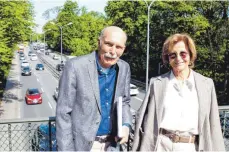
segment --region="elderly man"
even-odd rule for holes
[[[104,151],[119,150],[118,145],[128,141],[129,129],[132,119],[130,111],[130,68],[127,62],[120,59],[125,49],[125,45],[127,38],[126,33],[121,28],[114,26],[110,26],[103,29],[98,40],[98,50],[87,55],[71,59],[66,64],[59,84],[60,91],[57,104],[56,117],[56,134],[58,150],[63,151],[91,151],[95,150]],[[123,136],[117,140],[117,115],[116,104],[119,97],[122,97],[122,124],[123,122],[122,129]]]

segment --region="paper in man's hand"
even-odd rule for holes
[[[118,98],[117,107],[117,111],[118,125],[118,137],[120,137],[121,138],[123,136],[122,133],[123,135],[122,130],[122,97],[120,97]]]

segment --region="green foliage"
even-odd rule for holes
[[[229,14],[229,1],[154,1],[149,12],[150,29],[149,33],[150,37],[149,52],[150,50],[149,77],[155,76],[159,74],[159,71],[163,73],[169,71],[162,66],[161,56],[161,52],[163,44],[167,37],[176,33],[188,33],[194,40],[196,44],[198,55],[195,70],[205,75],[214,79],[217,89],[217,93],[219,97],[219,102],[222,104],[228,103],[229,97],[228,91],[229,81],[229,22],[228,18]],[[128,1],[124,0],[116,1],[108,1],[107,5],[105,8],[106,16],[97,12],[89,12],[85,7],[79,8],[77,3],[70,0],[67,0],[63,7],[55,8],[51,10],[57,13],[57,18],[53,21],[57,25],[54,25],[49,22],[44,26],[44,30],[51,29],[51,30],[47,32],[47,40],[48,44],[57,50],[60,50],[60,30],[58,26],[63,26],[63,49],[72,55],[80,56],[89,53],[97,48],[97,39],[100,31],[107,25],[115,25],[121,27],[128,35],[128,41],[126,45],[126,51],[124,54],[123,59],[130,63],[132,74],[132,76],[139,80],[145,81],[146,65],[147,34],[148,12],[147,5],[148,5],[152,2],[148,0],[146,5],[145,1]],[[66,26],[69,22],[73,23],[71,26]],[[51,11],[46,11],[47,15]]]
[[[2,42],[0,42],[0,66],[1,64],[0,71],[0,77],[2,78],[4,77],[5,79],[7,75],[8,77],[8,71],[11,65],[12,56],[12,52],[10,48],[9,48]]]
[[[55,49],[56,50],[60,50],[60,45],[61,41],[60,36],[60,27],[63,27],[63,51],[73,55],[79,56],[82,55],[92,52],[92,51],[97,49],[97,42],[99,34],[100,31],[107,25],[112,22],[106,21],[105,16],[97,12],[92,12],[94,11],[88,12],[85,7],[79,8],[77,2],[74,2],[70,0],[67,0],[64,5],[59,11],[57,17],[54,21],[55,25],[51,24],[51,22],[49,22],[44,26],[44,30],[46,30],[50,29],[52,30],[46,32],[46,38],[48,45]],[[68,26],[66,25],[71,22],[74,24]]]
[[[79,56],[84,55],[89,53],[89,50],[93,50],[92,49],[89,43],[89,39],[85,39],[87,38],[83,39],[75,38],[71,40],[70,45],[70,49],[75,51],[70,54],[74,56]]]
[[[13,51],[15,51],[15,45],[24,41],[29,40],[30,36],[30,33],[32,33],[31,26],[34,26],[34,23],[32,22],[33,18],[33,7],[29,1],[0,1],[0,40],[1,38],[0,47],[0,92],[2,92],[2,87],[4,87],[3,83],[8,75],[13,55]]]
[[[229,58],[229,34],[229,2],[227,1],[155,1],[152,5],[150,11],[150,46],[149,44],[150,56],[149,73],[150,77],[158,75],[159,67],[159,63],[161,63],[161,52],[164,41],[169,36],[176,33],[188,33],[194,40],[197,46],[198,58],[196,62],[196,71],[213,78],[216,83],[217,91],[219,97],[227,95],[227,98],[219,98],[219,102],[222,104],[228,103],[229,95],[225,92],[229,92],[226,87],[226,81],[229,82],[229,62],[227,61]],[[124,29],[128,34],[127,52],[125,54],[123,58],[130,63],[133,76],[144,81],[146,66],[146,49],[147,27],[147,7],[144,1],[126,1],[122,0],[120,1],[109,1],[105,9],[108,18],[116,25]],[[162,68],[160,71],[167,72],[167,69]],[[148,5],[152,1],[147,1]]]
[[[12,47],[13,45],[14,44],[18,42],[28,40],[29,38],[29,34],[27,33],[31,33],[31,29],[30,27],[34,25],[32,22],[32,15],[33,11],[32,10],[33,8],[30,2],[28,1],[1,1],[0,4],[0,13],[1,19],[3,23],[4,27],[3,28],[5,32],[3,34],[7,39],[8,40],[6,42],[7,46]]]

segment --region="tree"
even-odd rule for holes
[[[227,66],[225,63],[226,58],[225,54],[229,31],[228,30],[229,2],[225,1],[155,1],[151,7],[150,18],[150,58],[149,71],[150,77],[158,75],[158,64],[161,63],[161,52],[164,41],[169,36],[175,33],[188,33],[193,38],[197,45],[198,57],[196,64],[196,70],[204,75],[212,77],[216,81],[217,93],[218,95],[225,94],[224,88],[225,76],[225,71]],[[147,15],[147,8],[143,1],[125,1],[109,1],[105,9],[108,18],[116,25],[124,29],[128,35],[127,51],[124,57],[131,65],[132,74],[139,80],[140,79],[144,80],[145,75],[146,43]],[[219,102],[222,103],[229,100],[229,99],[223,100],[219,99]],[[165,72],[169,69],[163,68],[159,70]]]
[[[69,0],[67,1],[66,1],[64,5],[59,11],[57,17],[54,21],[56,25],[49,24],[51,23],[49,21],[44,27],[45,30],[49,29],[53,29],[52,30],[47,32],[46,34],[47,38],[47,42],[50,46],[52,42],[52,46],[57,50],[61,50],[59,49],[60,45],[60,33],[59,29],[57,25],[62,26],[64,26],[70,22],[74,23],[70,26],[67,26],[63,28],[63,49],[65,53],[69,53],[72,55],[78,56],[82,55],[87,54],[96,49],[97,49],[97,42],[99,33],[105,25],[109,24],[111,22],[106,22],[104,15],[100,14],[101,13],[91,11],[89,13],[85,7],[79,8],[77,2],[74,2]]]
[[[29,39],[30,37],[30,33],[32,33],[31,27],[35,24],[32,22],[33,18],[33,7],[29,1],[0,1],[0,40],[1,38],[0,47],[0,97],[2,94],[2,90],[4,87],[4,83],[9,72],[9,70],[11,66],[11,62],[13,55],[13,51],[15,51],[17,44]]]

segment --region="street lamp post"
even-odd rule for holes
[[[150,4],[148,5],[147,1],[145,0],[144,1],[146,4],[148,11],[148,16],[147,31],[147,55],[146,70],[146,92],[148,89],[148,80],[149,66],[149,35],[150,27],[149,29],[150,25],[149,27],[150,21],[149,22],[150,16],[150,10],[151,6],[155,0],[152,0]]]
[[[59,26],[59,27],[61,31],[61,65],[63,61],[62,56],[62,32],[63,26]]]
[[[63,27],[68,26],[73,24],[74,23],[70,22],[68,24],[61,26],[58,25],[53,22],[50,22],[51,24],[56,25],[60,28],[61,34],[61,64],[63,60],[62,59],[62,37],[63,33],[62,30],[63,32]]]

